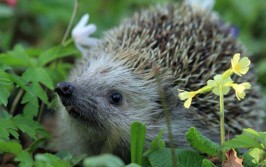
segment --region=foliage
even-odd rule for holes
[[[131,126],[131,151],[130,149],[131,155],[131,162],[134,163],[141,165],[142,165],[142,156],[144,148],[145,136],[146,131],[146,127],[142,124],[138,122],[133,122]]]
[[[191,127],[186,134],[186,138],[190,144],[192,148],[193,148],[201,152],[201,153],[205,153],[212,156],[217,156],[219,152],[220,148],[220,146],[216,143],[212,142],[212,141],[201,134],[196,128],[192,127]]]
[[[61,0],[39,0],[29,1],[17,1],[16,6],[8,6],[1,1],[0,6],[0,98],[0,146],[1,160],[12,154],[12,163],[23,167],[34,166],[40,167],[45,166],[71,166],[83,164],[85,166],[124,166],[124,162],[119,158],[109,154],[93,157],[79,156],[56,154],[47,149],[47,142],[50,138],[50,134],[45,129],[41,122],[44,111],[49,111],[54,108],[52,92],[56,83],[65,79],[73,63],[73,56],[78,54],[71,40],[59,45],[70,18],[74,2]],[[175,148],[177,162],[178,166],[194,166],[211,167],[222,164],[217,161],[219,153],[234,148],[244,148],[245,150],[237,154],[243,158],[243,166],[266,166],[266,132],[258,132],[252,129],[244,129],[242,134],[226,142],[221,146],[204,136],[195,128],[191,127],[186,134],[187,140],[194,150],[188,149]],[[266,60],[265,56],[266,50],[265,44],[266,40],[266,19],[265,15],[266,1],[262,0],[253,1],[245,0],[217,0],[215,8],[225,20],[235,23],[240,29],[240,38],[254,55],[255,66],[260,82],[264,85],[263,90],[265,91]],[[95,35],[99,37],[103,31],[118,24],[121,18],[135,10],[153,3],[166,2],[162,0],[141,0],[134,1],[130,0],[116,1],[92,0],[79,2],[78,18],[85,13],[90,12],[91,21],[99,27]],[[131,167],[146,166],[171,166],[171,152],[162,138],[163,130],[158,135],[150,144],[149,148],[143,153],[144,147],[145,125],[133,122],[131,134],[131,159],[133,163],[126,165]],[[238,94],[240,98],[244,94]]]
[[[52,154],[46,154],[36,155],[34,159],[32,158],[38,148],[44,144],[50,137],[50,136],[39,122],[43,108],[41,107],[43,104],[50,105],[51,103],[48,96],[48,91],[53,90],[56,82],[62,80],[66,77],[67,69],[71,66],[66,63],[62,62],[62,58],[77,53],[76,49],[71,45],[63,47],[61,46],[56,46],[47,50],[33,49],[27,49],[20,45],[16,45],[13,50],[0,54],[0,72],[1,76],[0,83],[0,95],[1,112],[0,119],[0,151],[3,152],[15,155],[15,161],[19,162],[21,166],[42,166],[47,163],[53,165],[64,164],[70,164],[70,163],[60,159]],[[29,140],[31,144],[25,148],[21,142],[21,138],[25,138],[25,140]],[[16,96],[13,102],[8,100],[15,94]],[[10,108],[9,113],[4,110]],[[60,65],[56,65],[60,62]]]
[[[115,155],[104,154],[99,156],[86,158],[83,163],[84,165],[84,167],[99,167],[103,166],[108,167],[122,167],[124,166],[124,162],[120,159],[119,158],[114,156]]]

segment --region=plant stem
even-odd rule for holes
[[[41,102],[40,109],[40,110],[38,114],[37,121],[40,122],[41,122],[42,114],[43,116],[44,106],[44,102]],[[44,90],[46,93],[47,95],[47,90],[46,86]]]
[[[225,141],[225,137],[224,122],[224,98],[223,91],[223,87],[220,83],[219,87],[220,99],[220,132],[221,148],[222,146],[223,145]],[[225,155],[223,150],[221,150],[221,152],[220,159],[223,164],[224,156]]]
[[[10,114],[13,115],[15,111],[17,105],[19,101],[23,94],[24,90],[22,89],[21,88],[18,92],[18,93],[13,102],[10,110]]]
[[[224,122],[224,103],[223,90],[222,85],[219,86],[220,96],[220,128],[221,140],[221,144],[222,146],[225,141],[225,137]]]
[[[68,25],[67,29],[61,42],[61,43],[63,46],[65,42],[69,33],[75,17],[77,12],[78,6],[78,0],[75,0],[74,3],[74,8],[72,13],[71,18]]]
[[[159,74],[160,76],[159,71],[159,69],[155,69],[156,77],[157,82],[159,91],[159,95],[161,99],[162,109],[163,107],[163,112],[164,112],[167,125],[168,133],[169,144],[170,146],[172,158],[172,167],[177,167],[176,152],[174,147],[172,131],[171,130],[171,121],[169,116],[169,112],[167,108],[165,96],[165,92],[162,87],[160,82],[161,80]]]

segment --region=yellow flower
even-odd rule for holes
[[[198,93],[196,91],[190,92],[185,91],[180,93],[178,94],[180,95],[178,95],[181,100],[186,100],[184,104],[185,109],[186,108],[189,108],[191,104],[192,100],[192,98]]]
[[[218,74],[216,75],[215,75],[213,80],[208,80],[207,83],[208,86],[213,87],[212,91],[214,94],[219,96],[220,94],[219,88],[221,84],[222,87],[223,93],[223,95],[226,95],[230,90],[229,86],[231,82],[232,83],[233,83],[232,79],[229,77],[225,79],[223,79],[223,76],[219,74]]]
[[[231,65],[234,73],[240,76],[242,76],[242,75],[247,73],[249,69],[250,61],[247,57],[244,57],[240,59],[240,53],[238,53],[234,55],[233,58],[232,60],[231,58]]]
[[[246,94],[244,91],[244,90],[249,89],[251,88],[251,84],[247,82],[246,83],[238,84],[232,84],[232,86],[235,91],[236,96],[238,100],[244,99],[244,98]]]

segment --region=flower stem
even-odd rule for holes
[[[224,122],[224,98],[223,91],[223,87],[220,83],[219,87],[220,99],[220,134],[221,146],[223,145],[225,141],[225,137]],[[221,152],[220,158],[223,163],[224,156],[224,152],[222,149]]]
[[[223,90],[222,85],[219,86],[220,96],[220,126],[221,142],[221,146],[225,141],[225,137],[224,122],[224,103]]]
[[[168,109],[167,108],[165,93],[164,89],[163,89],[160,81],[161,81],[159,70],[158,68],[154,67],[154,70],[158,87],[159,89],[159,93],[161,100],[161,102],[164,114],[165,114],[166,124],[167,122],[168,136],[169,142],[172,158],[172,167],[177,167],[176,151],[174,145],[172,132],[171,127],[171,121]]]
[[[74,7],[70,20],[68,24],[67,29],[61,42],[61,43],[63,46],[66,40],[68,35],[69,35],[71,28],[72,25],[74,21],[74,19],[76,15],[78,8],[78,4],[79,6],[78,0],[75,0],[74,3]]]
[[[21,88],[18,92],[18,93],[15,98],[15,99],[12,104],[10,111],[10,114],[13,115],[18,104],[18,103],[22,96],[24,92],[23,88],[22,90]]]

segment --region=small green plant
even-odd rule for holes
[[[142,160],[144,147],[145,137],[146,129],[145,125],[142,124],[138,122],[133,122],[131,126],[131,162],[134,163],[141,165],[142,165]]]
[[[247,57],[240,59],[240,54],[235,54],[232,60],[231,61],[231,68],[226,71],[222,74],[217,74],[216,77],[215,75],[213,80],[208,80],[207,85],[202,88],[201,88],[196,91],[189,92],[185,91],[182,91],[179,95],[180,99],[182,100],[186,100],[184,104],[185,108],[189,108],[191,104],[192,100],[192,98],[201,93],[206,93],[212,91],[215,95],[220,96],[220,127],[221,141],[221,145],[223,144],[225,140],[224,119],[224,95],[228,94],[231,86],[235,91],[236,96],[239,101],[245,97],[245,93],[244,91],[251,88],[251,86],[248,82],[240,84],[234,83],[230,76],[234,73],[240,76],[241,76],[247,73],[249,69],[250,61]]]
[[[72,65],[69,60],[65,62],[64,58],[71,55],[77,55],[77,51],[73,46],[71,40],[65,41],[69,33],[66,33],[61,46],[53,46],[60,41],[56,38],[62,38],[59,30],[67,24],[69,17],[69,11],[72,7],[72,2],[48,0],[44,2],[36,0],[29,5],[27,1],[16,1],[21,5],[16,8],[3,6],[5,2],[0,3],[0,17],[1,23],[0,40],[1,46],[0,50],[10,50],[0,54],[0,150],[1,162],[8,157],[10,164],[25,167],[38,166],[74,166],[78,164],[85,166],[125,166],[121,159],[110,154],[86,158],[86,154],[76,157],[70,154],[49,152],[46,148],[46,144],[50,137],[40,122],[46,108],[54,108],[52,100],[52,91],[56,83],[65,79],[68,71]],[[215,164],[221,165],[217,160],[221,151],[228,153],[230,149],[243,148],[248,151],[238,153],[238,156],[243,157],[243,166],[252,167],[266,166],[266,132],[258,132],[252,129],[244,129],[242,134],[219,145],[201,134],[196,128],[191,127],[186,134],[186,139],[194,150],[189,150],[177,148],[167,148],[165,142],[162,138],[163,131],[150,143],[150,147],[143,153],[144,147],[145,125],[133,122],[131,134],[131,155],[132,163],[127,167],[150,166],[154,167],[161,166],[172,166],[173,157],[178,166],[194,166],[211,167]],[[261,82],[265,83],[265,57],[263,60],[265,35],[263,29],[266,25],[262,20],[264,8],[265,1],[255,2],[246,0],[240,3],[228,0],[224,1],[218,0],[216,5],[222,11],[221,13],[240,25],[245,22],[246,27],[242,27],[240,36],[250,49],[261,56],[254,56],[262,60],[257,69]],[[231,74],[243,75],[248,71],[249,63],[248,59],[240,59],[238,55],[232,59],[232,67],[224,73],[216,76],[208,82],[207,86],[193,92],[183,92],[179,95],[185,102],[185,108],[189,107],[195,95],[211,91],[220,97],[221,129],[221,141],[224,141],[223,116],[223,97],[230,88],[234,89],[239,100],[245,97],[245,90],[252,86],[248,83],[236,84],[230,78]],[[133,9],[141,5],[147,5],[150,0],[136,2],[130,1],[108,2],[109,5],[102,5],[107,2],[97,0],[88,6],[86,1],[80,1],[81,14],[88,11],[93,13],[97,11],[104,13],[93,18],[99,27],[98,36],[102,30],[116,24],[123,13],[128,13],[129,8]],[[41,49],[39,48],[53,45],[50,49]],[[77,0],[76,0],[74,12],[77,12]],[[167,128],[171,133],[170,121]],[[71,27],[75,14],[73,15],[69,29]],[[58,25],[51,30],[51,25]],[[51,12],[50,10],[55,8],[58,10]],[[258,27],[257,22],[262,23]],[[19,46],[18,42],[24,44]],[[58,24],[58,20],[63,22]],[[38,46],[38,48],[31,47]]]
[[[53,164],[69,163],[50,153],[35,156],[36,150],[44,144],[50,137],[50,136],[43,127],[40,122],[44,109],[44,105],[51,106],[52,102],[49,100],[48,93],[54,89],[54,85],[60,80],[62,80],[66,77],[67,71],[71,66],[71,64],[63,63],[61,58],[78,53],[74,48],[73,45],[63,46],[57,46],[44,51],[39,49],[26,49],[20,45],[16,45],[12,51],[0,54],[0,103],[1,107],[0,120],[0,151],[4,153],[9,153],[15,156],[15,161],[19,162],[20,166],[39,166],[43,163],[47,163],[44,159],[49,160]],[[31,144],[25,148],[21,142],[21,138],[28,140]],[[8,101],[12,94],[16,95],[13,102]]]

